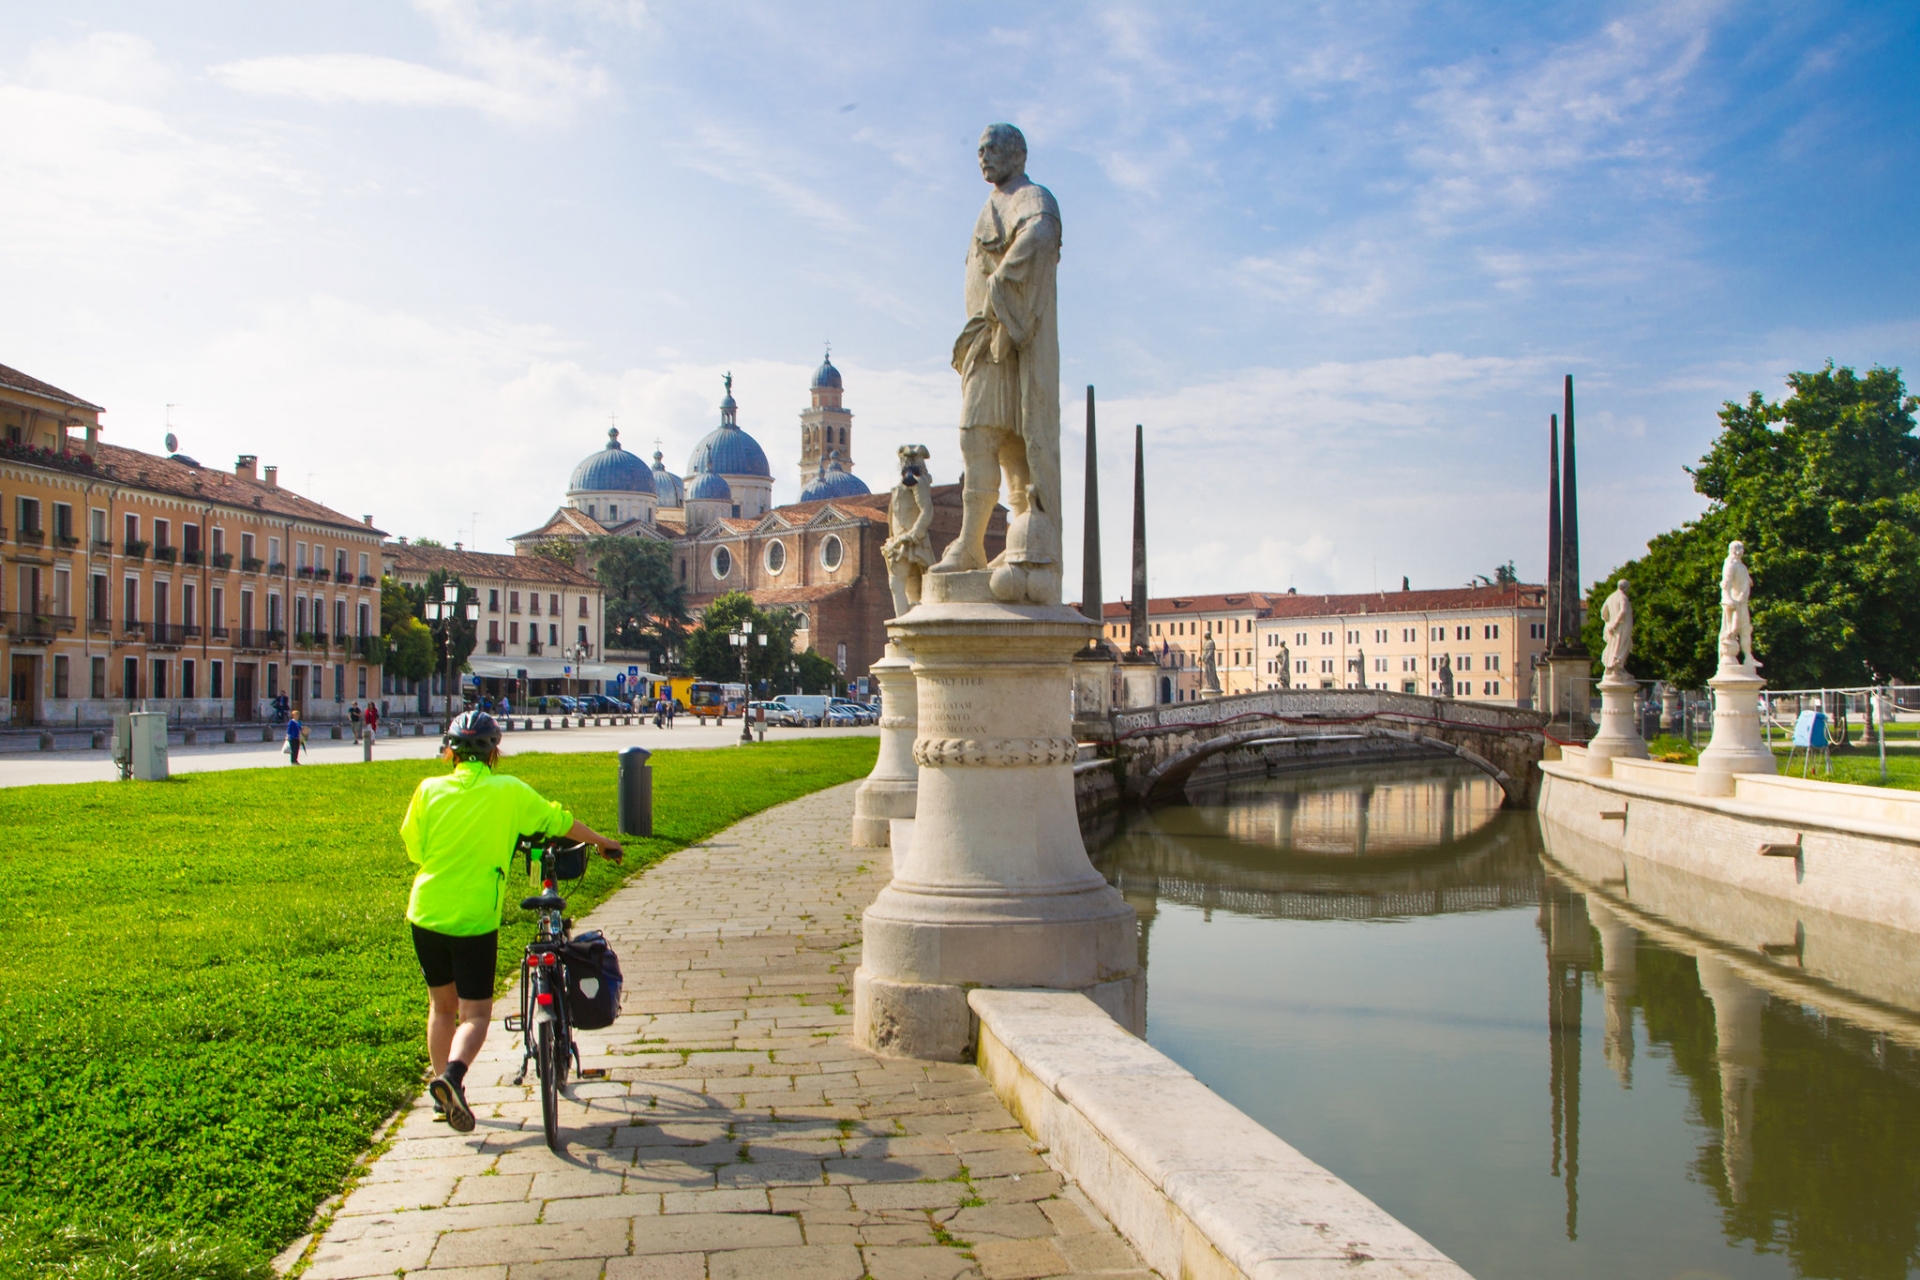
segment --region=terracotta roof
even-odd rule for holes
[[[852,583],[830,583],[801,587],[767,588],[748,591],[755,604],[763,608],[814,602],[852,590]],[[689,608],[703,608],[724,594],[716,592],[687,597]]]
[[[385,536],[382,531],[282,487],[270,487],[261,481],[247,479],[230,472],[101,442],[98,447],[95,473],[120,485],[304,521],[348,529],[361,534]]]
[[[92,412],[104,412],[103,408],[7,366],[0,365],[0,386],[28,393]]]
[[[1544,587],[1528,584],[1346,594],[1305,595],[1252,592],[1149,598],[1149,616],[1158,618],[1253,612],[1261,618],[1287,618],[1466,610],[1515,607],[1541,607]],[[1130,614],[1127,601],[1106,602],[1102,614],[1107,621],[1125,621]]]
[[[464,578],[500,578],[527,582],[556,583],[599,589],[599,582],[589,575],[542,556],[510,555],[427,547],[409,543],[385,543],[382,550],[384,560],[391,561],[397,571],[425,576],[436,570],[456,574]]]
[[[584,513],[568,507],[560,507],[544,524],[533,530],[509,537],[508,541],[515,542],[547,536],[575,536],[586,537],[599,536],[609,532],[604,525]]]

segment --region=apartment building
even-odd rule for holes
[[[1437,695],[1443,691],[1443,664],[1458,698],[1520,706],[1532,705],[1536,659],[1545,649],[1544,588],[1532,585],[1506,585],[1343,595],[1249,593],[1157,598],[1148,601],[1149,641],[1161,667],[1160,700],[1175,703],[1199,698],[1204,680],[1199,661],[1206,638],[1212,636],[1223,693],[1232,694],[1276,688],[1370,688]],[[1119,601],[1103,607],[1104,634],[1123,651],[1129,638],[1129,605]]]
[[[176,722],[262,718],[283,691],[308,718],[332,719],[353,699],[366,697],[384,653],[379,640],[379,530],[280,487],[275,469],[243,454],[232,471],[209,468],[179,452],[162,457],[102,442],[99,406],[0,365],[0,514],[0,652],[9,675],[4,714],[13,725],[99,723],[131,705],[167,711]]]
[[[470,675],[483,693],[525,696],[576,691],[584,680],[591,692],[624,674],[627,668],[601,662],[604,593],[595,577],[540,555],[506,555],[424,546],[401,539],[382,548],[385,572],[400,584],[423,588],[435,574],[457,578],[475,592],[479,610],[477,647],[467,662]],[[429,687],[434,696],[445,692],[436,682]],[[408,692],[389,685],[383,691],[396,694]]]

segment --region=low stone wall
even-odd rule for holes
[[[1545,821],[1591,844],[1818,911],[1908,931],[1920,931],[1920,794],[1772,775],[1737,775],[1732,797],[1704,797],[1694,794],[1695,769],[1686,765],[1615,759],[1609,777],[1590,774],[1583,748],[1567,746],[1559,759],[1541,765],[1545,777],[1540,809]]]
[[[1200,1280],[1252,1277],[1465,1278],[1466,1271],[1354,1189],[1276,1137],[1155,1049],[1123,1030],[1088,998],[1066,992],[977,990],[970,993],[979,1066],[1010,1111],[1163,1277]]]

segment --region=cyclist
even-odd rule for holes
[[[430,997],[426,1036],[434,1075],[428,1087],[437,1109],[456,1132],[471,1132],[475,1122],[464,1095],[464,1078],[485,1040],[492,1011],[499,927],[505,898],[506,871],[521,835],[537,833],[596,844],[612,862],[621,860],[621,843],[597,833],[520,780],[493,772],[499,759],[500,725],[486,712],[474,710],[457,716],[443,737],[442,758],[456,764],[451,774],[425,779],[417,787],[400,830],[410,860],[420,865],[406,909],[416,952]]]

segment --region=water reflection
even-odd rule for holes
[[[1143,953],[1151,951],[1149,1037],[1243,1108],[1368,1192],[1482,1277],[1671,1275],[1902,1277],[1920,1265],[1920,940],[1632,861],[1500,808],[1497,787],[1452,765],[1411,771],[1404,764],[1230,784],[1111,831],[1096,861],[1141,913]],[[1543,1009],[1535,966],[1544,953],[1548,983]]]

